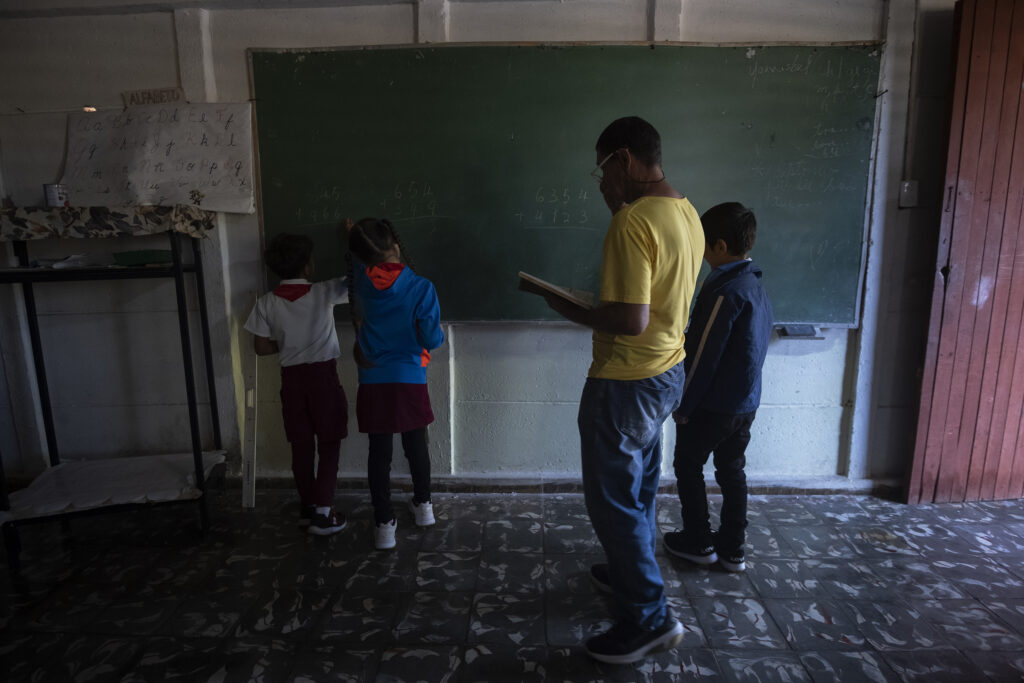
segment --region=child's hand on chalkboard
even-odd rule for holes
[[[344,227],[346,232],[350,232],[355,225],[354,221],[347,217],[344,221]]]

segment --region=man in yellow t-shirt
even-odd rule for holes
[[[591,580],[600,591],[610,594],[614,627],[585,643],[589,656],[608,663],[632,663],[654,652],[674,647],[682,638],[683,628],[667,608],[663,581],[655,557],[657,538],[655,504],[660,475],[662,425],[680,402],[683,385],[684,330],[704,249],[704,233],[696,209],[667,182],[661,167],[660,136],[651,124],[635,116],[614,120],[600,135],[596,147],[601,193],[613,215],[604,243],[599,305],[587,310],[554,296],[547,296],[548,305],[569,320],[593,328],[593,359],[580,402],[578,420],[584,493],[589,516],[609,562],[591,567]]]

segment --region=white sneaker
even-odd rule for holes
[[[391,549],[396,546],[396,542],[395,537],[397,524],[394,518],[389,523],[376,524],[375,539],[375,548],[379,550]]]
[[[432,505],[429,501],[417,505],[410,499],[409,506],[414,515],[415,523],[418,527],[423,527],[430,526],[435,524],[435,520],[432,509]]]

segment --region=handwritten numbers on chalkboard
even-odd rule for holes
[[[437,201],[431,183],[420,180],[402,181],[395,184],[390,198],[385,199],[380,202],[382,216],[394,220],[411,221],[420,219],[437,217]]]
[[[338,186],[333,186],[331,187],[325,187],[319,194],[318,199],[322,201],[339,201],[341,198],[341,188]]]
[[[537,192],[536,199],[538,203],[555,204],[561,203],[566,205],[571,199],[570,191],[567,187],[563,187],[560,192],[558,188],[539,188]]]
[[[339,222],[347,215],[343,209],[339,206],[335,207],[328,206],[320,207],[304,208],[300,206],[296,209],[295,216],[295,224],[292,228],[297,228],[320,225]]]
[[[431,183],[421,180],[402,180],[394,185],[390,191],[386,191],[385,198],[368,207],[361,201],[353,201],[352,197],[346,195],[346,188],[342,186],[312,186],[303,197],[304,204],[297,207],[294,212],[294,228],[335,224],[347,217],[354,215],[364,216],[370,214],[395,220],[412,221],[427,218],[437,218],[437,200]]]
[[[568,187],[557,188],[551,187],[541,187],[536,190],[535,201],[539,204],[556,204],[560,203],[565,204],[571,202],[572,196]]]
[[[536,188],[534,195],[534,207],[530,210],[513,213],[519,226],[529,229],[596,229],[596,227],[588,225],[589,219],[587,208],[590,193],[584,188],[572,188],[568,186],[541,186]]]
[[[411,200],[420,197],[429,197],[433,196],[433,191],[430,184],[425,182],[421,185],[418,181],[412,180],[406,184],[402,183],[396,184],[393,195],[394,199],[401,199],[404,197]]]

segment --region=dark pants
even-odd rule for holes
[[[347,399],[338,379],[335,360],[282,367],[280,392],[285,433],[292,449],[292,469],[301,503],[304,507],[314,505],[324,507],[333,505],[336,487],[341,440],[347,436]]]
[[[696,410],[685,424],[677,424],[674,465],[681,508],[684,535],[693,543],[702,547],[710,545],[712,540],[707,497],[704,483],[703,468],[710,454],[714,454],[715,477],[721,490],[723,500],[716,547],[725,552],[742,549],[745,541],[747,502],[747,489],[745,473],[745,450],[751,438],[750,429],[756,412],[739,415],[725,415]]]
[[[292,442],[292,469],[301,505],[326,507],[333,506],[336,489],[341,442],[318,440],[314,445],[313,441],[305,442]]]
[[[391,501],[390,476],[393,448],[393,433],[370,433],[369,438],[368,477],[372,504],[374,509],[375,522],[379,524],[388,522],[395,517]],[[408,461],[414,489],[413,502],[419,504],[430,500],[430,464],[427,445],[426,427],[400,433],[404,455]]]

